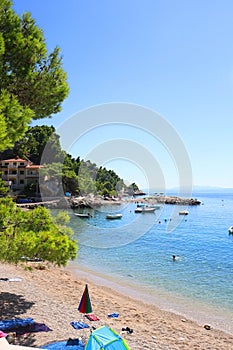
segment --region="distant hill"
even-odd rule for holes
[[[192,191],[192,193],[196,194],[197,193],[232,193],[233,195],[233,188],[229,188],[214,186],[193,186]],[[179,193],[180,191],[181,190],[177,187],[173,187],[175,188],[170,188],[165,191],[168,195],[168,193],[172,195],[174,194],[175,195]],[[158,188],[156,191],[152,190],[150,190],[150,194],[154,194],[154,192],[159,193]],[[184,192],[185,194],[185,191]]]
[[[217,187],[219,186],[213,187],[215,186],[194,186],[193,188],[193,192],[200,192],[205,193],[209,192],[214,193],[233,193],[233,188]]]

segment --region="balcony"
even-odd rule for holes
[[[37,172],[27,172],[26,174],[26,178],[31,177],[39,177],[39,173]]]

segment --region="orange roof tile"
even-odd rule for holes
[[[13,159],[15,158],[11,159],[0,160],[2,161],[0,162],[27,162],[32,163],[29,161],[24,159],[18,158]]]
[[[27,165],[26,168],[38,168],[45,167],[43,165]]]

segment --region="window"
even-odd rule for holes
[[[20,181],[20,184],[24,184],[24,180],[22,178]]]
[[[24,166],[24,162],[20,162],[20,165],[23,166]]]
[[[20,175],[24,175],[24,171],[22,170],[20,170]]]
[[[4,170],[4,174],[7,175],[8,173],[7,169],[5,172]]]

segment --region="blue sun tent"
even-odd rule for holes
[[[125,340],[121,337],[113,330],[112,329],[105,326],[102,326],[92,332],[85,347],[85,350],[130,350],[129,346],[128,345]]]

